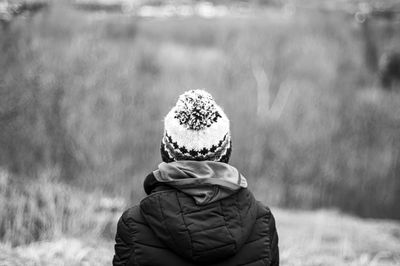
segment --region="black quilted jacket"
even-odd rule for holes
[[[151,173],[145,180],[145,190],[149,195],[141,201],[140,205],[131,208],[124,212],[118,223],[113,266],[127,265],[154,266],[169,265],[174,266],[207,265],[247,265],[251,266],[264,265],[279,266],[278,238],[274,218],[269,208],[256,201],[250,191],[244,188],[226,198],[201,206],[197,205],[192,197],[176,189],[157,182]]]

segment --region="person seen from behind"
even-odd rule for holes
[[[208,92],[201,90],[190,90],[181,95],[177,102],[164,119],[164,132],[161,143],[161,156],[163,162],[159,164],[158,169],[148,174],[144,181],[144,190],[147,195],[139,204],[125,211],[119,220],[115,240],[115,254],[113,260],[113,266],[164,266],[178,266],[207,265],[211,266],[240,265],[256,266],[260,265],[279,266],[278,236],[273,215],[269,208],[257,201],[247,187],[247,179],[233,166],[228,164],[232,149],[230,130],[230,123],[225,113]]]

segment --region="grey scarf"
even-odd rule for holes
[[[193,197],[198,205],[204,205],[227,197],[238,191],[239,189],[247,187],[247,181],[245,177],[241,175],[235,167],[225,163],[210,161],[177,161],[169,163],[160,163],[157,170],[153,172],[153,173],[157,181],[167,184]]]

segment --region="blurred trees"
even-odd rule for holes
[[[249,180],[249,184],[261,199],[277,205],[302,208],[336,207],[366,216],[398,218],[400,164],[399,160],[400,124],[399,95],[374,88],[365,66],[362,33],[347,17],[305,12],[289,16],[279,13],[266,17],[247,19],[230,18],[207,20],[198,18],[159,20],[143,20],[127,16],[111,15],[103,17],[83,15],[77,11],[55,8],[48,14],[34,18],[28,23],[17,21],[0,34],[1,99],[0,110],[0,165],[13,171],[30,177],[48,168],[58,169],[64,179],[93,188],[98,188],[114,193],[127,193],[134,201],[142,196],[142,179],[160,163],[159,148],[163,125],[162,119],[182,91],[193,88],[207,88],[224,109],[232,121],[233,149],[232,162]],[[400,36],[393,34],[389,42],[399,40]],[[389,36],[379,35],[380,43]]]
[[[0,115],[0,165],[5,166],[15,173],[31,176],[36,176],[42,169],[55,167],[60,170],[62,176],[68,179],[73,177],[77,168],[77,161],[73,155],[74,142],[70,137],[65,127],[65,117],[63,108],[64,94],[64,87],[60,85],[52,87],[43,87],[41,81],[43,70],[42,66],[38,63],[38,55],[33,43],[32,27],[27,25],[26,21],[14,21],[1,31],[0,46],[1,53],[0,62],[0,68],[2,72],[0,83],[1,94]],[[34,18],[28,18],[32,23]]]

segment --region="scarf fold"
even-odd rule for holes
[[[153,171],[155,179],[159,182],[167,184],[193,197],[198,205],[204,205],[227,197],[238,191],[239,189],[247,187],[247,181],[245,177],[241,175],[235,167],[225,163],[210,161],[186,161],[182,160],[169,163],[160,163],[157,170]]]

